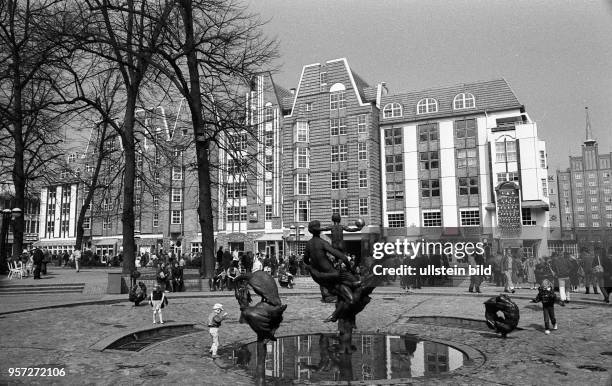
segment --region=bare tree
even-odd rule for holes
[[[179,6],[167,26],[162,48],[155,53],[163,60],[155,62],[157,72],[169,79],[188,104],[194,131],[199,192],[198,216],[202,234],[203,251],[200,271],[201,277],[210,277],[214,272],[214,235],[212,186],[215,182],[213,174],[220,161],[214,158],[218,148],[226,149],[230,154],[238,154],[241,150],[233,148],[236,142],[228,141],[228,137],[246,132],[257,141],[257,135],[247,123],[245,100],[241,97],[248,88],[250,80],[277,56],[277,42],[266,39],[261,30],[262,22],[234,0],[178,0]]]
[[[135,268],[134,215],[134,182],[137,176],[136,161],[137,138],[135,134],[136,114],[140,95],[150,67],[152,57],[162,37],[162,32],[174,5],[174,1],[164,1],[128,0],[119,2],[107,0],[88,0],[77,4],[78,10],[77,22],[85,27],[78,32],[79,50],[104,60],[117,71],[122,82],[121,90],[125,95],[125,102],[121,124],[116,126],[116,130],[122,141],[125,168],[122,186],[122,228],[124,261],[123,270],[127,274]]]
[[[46,25],[53,23],[57,29],[66,28],[61,16],[61,1],[43,0],[36,1],[0,0],[0,144],[0,176],[6,177],[10,174],[15,190],[15,205],[20,208],[24,207],[28,189],[33,189],[33,184],[45,178],[54,167],[62,154],[58,147],[63,138],[60,127],[67,118],[66,113],[71,110],[58,108],[63,102],[61,94],[64,87],[64,81],[55,64],[69,54],[52,40],[48,39]],[[23,216],[17,218],[15,223],[13,253],[19,253],[23,247],[23,236],[24,220]]]

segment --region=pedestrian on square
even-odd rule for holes
[[[81,270],[80,269],[81,252],[79,249],[75,249],[72,253],[72,255],[75,265],[76,271],[77,273]]]
[[[261,261],[260,255],[261,254],[257,253],[252,267],[252,272],[257,272],[255,271],[263,270],[263,265]]]
[[[612,292],[612,248],[609,248],[607,255],[603,249],[600,257],[600,266],[604,269],[600,274],[599,282],[601,291],[604,297],[603,301],[606,303],[610,303],[610,295]]]
[[[509,293],[514,293],[515,291],[514,286],[512,281],[513,263],[512,257],[508,251],[506,251],[502,259],[501,263],[504,280],[504,292]]]
[[[527,283],[529,284],[531,290],[532,289],[536,289],[537,282],[535,272],[536,263],[536,259],[533,257],[531,257],[526,259],[525,263],[525,267]]]
[[[223,321],[227,318],[228,314],[226,313],[220,314],[224,311],[223,308],[223,304],[217,303],[213,306],[213,310],[209,316],[208,321],[209,333],[212,339],[211,347],[209,351],[213,358],[218,357],[217,352],[219,345],[219,329]]]
[[[480,285],[481,285],[484,279],[483,275],[470,275],[470,281],[469,292],[472,292],[481,293],[480,289]],[[472,254],[468,256],[468,259],[470,266],[477,268],[484,266],[485,262],[484,256],[481,254]]]
[[[33,279],[38,280],[36,279],[41,279],[41,273],[44,256],[43,252],[40,248],[36,247],[33,253],[34,275]]]
[[[589,248],[583,247],[581,250],[580,256],[582,263],[582,267],[584,275],[585,294],[590,294],[590,286],[594,287],[593,288],[593,294],[598,294],[598,289],[597,277],[593,271],[593,267],[597,264],[597,260],[594,255]]]
[[[161,324],[164,324],[162,312],[162,308],[169,303],[164,292],[159,284],[154,287],[154,289],[151,293],[149,303],[152,308],[153,312],[153,324],[156,324],[156,315],[159,315],[159,320]]]
[[[550,323],[552,323],[552,330],[558,330],[557,322],[554,311],[554,304],[557,298],[551,283],[548,279],[544,279],[541,286],[539,287],[538,294],[531,302],[535,303],[542,302],[543,307],[543,311],[545,330],[545,334],[550,334]]]
[[[577,292],[580,282],[580,264],[577,258],[573,255],[569,255],[568,261],[570,270],[569,273],[570,288],[570,292]]]
[[[566,252],[562,255],[558,255],[553,258],[553,269],[558,280],[559,284],[559,290],[561,301],[564,303],[570,303],[570,284],[569,280],[570,274],[570,270],[569,253]]]

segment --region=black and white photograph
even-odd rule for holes
[[[377,0],[0,0],[0,363],[0,384],[14,385],[612,385],[612,139],[612,0]]]

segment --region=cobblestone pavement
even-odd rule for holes
[[[483,297],[426,295],[398,295],[381,291],[358,317],[358,331],[400,334],[409,333],[459,346],[466,345],[481,353],[484,363],[467,365],[443,377],[431,379],[414,379],[413,384],[485,384],[518,385],[534,384],[605,385],[612,373],[612,356],[601,354],[612,351],[612,325],[609,321],[611,308],[587,304],[573,304],[556,308],[559,330],[547,336],[542,332],[542,314],[538,305],[531,304],[525,299],[515,298],[521,310],[520,331],[513,332],[505,341],[487,331],[453,327],[443,324],[416,324],[415,316],[447,316],[483,320]],[[81,305],[0,315],[0,327],[3,331],[0,345],[1,383],[18,384],[97,384],[107,385],[162,384],[249,385],[253,381],[245,372],[226,368],[222,360],[213,361],[207,354],[211,339],[203,325],[201,331],[169,340],[136,353],[126,353],[113,350],[95,351],[91,347],[104,338],[136,328],[151,326],[151,312],[148,306],[133,307],[130,302],[110,304]],[[239,309],[235,299],[227,297],[174,297],[170,294],[170,305],[163,311],[166,322],[204,323],[214,303],[222,302],[230,317],[221,330],[221,345],[254,340],[255,336],[248,326],[238,323]],[[316,291],[300,296],[287,296],[282,299],[289,305],[277,336],[336,331],[336,325],[323,323],[323,319],[331,313],[333,305],[320,303]],[[8,377],[10,367],[57,367],[66,369],[66,376],[48,378]]]

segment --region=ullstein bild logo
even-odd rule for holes
[[[409,257],[413,259],[420,255],[429,255],[434,254],[443,255],[453,255],[458,259],[462,259],[468,255],[474,254],[481,255],[485,254],[484,243],[480,242],[431,242],[423,240],[419,241],[409,241],[407,238],[402,241],[398,239],[394,242],[377,242],[373,244],[373,253],[372,255],[374,259],[381,259],[387,255],[401,255]]]

